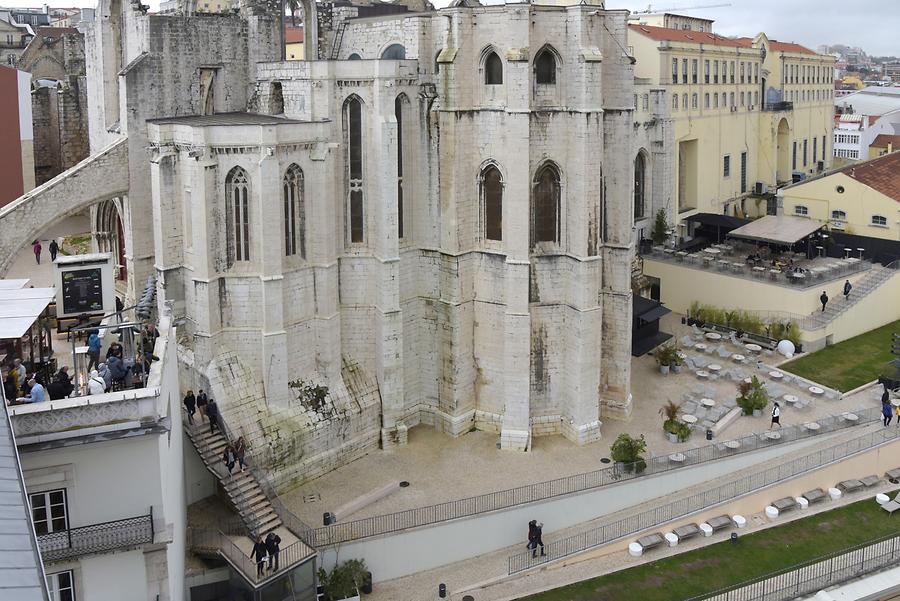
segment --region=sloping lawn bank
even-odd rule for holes
[[[900,522],[881,510],[869,494],[865,499],[856,503],[740,537],[737,545],[726,541],[590,580],[524,598],[528,601],[677,601],[730,586],[874,539],[900,532]]]
[[[846,392],[878,378],[887,364],[893,357],[890,352],[892,331],[900,333],[900,320],[781,365],[780,368],[838,390]]]

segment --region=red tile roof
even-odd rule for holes
[[[892,144],[895,149],[900,150],[900,135],[880,134],[873,141],[870,146],[878,148],[887,148],[889,144]]]
[[[810,49],[798,44],[781,42],[769,39],[769,47],[771,51],[816,55],[817,53]],[[742,43],[745,47],[749,47],[753,44],[753,39],[744,37],[737,40]]]
[[[302,43],[304,40],[304,31],[303,27],[297,27],[285,26],[285,44]]]
[[[78,34],[78,29],[71,27],[51,27],[45,26],[37,28],[37,33],[43,37],[58,37],[70,34]]]
[[[878,158],[844,168],[841,172],[867,186],[895,200],[900,202],[900,150]]]
[[[631,30],[644,35],[654,40],[661,41],[672,41],[688,43],[705,44],[734,47],[741,47],[742,45],[735,39],[723,37],[718,34],[688,30],[682,30],[660,27],[645,25],[632,24],[628,26]]]

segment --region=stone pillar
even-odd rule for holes
[[[501,433],[501,449],[526,451],[530,435],[530,385],[531,321],[528,304],[529,262],[508,258],[506,264],[506,311],[504,321],[504,361],[505,365],[504,392],[504,412]],[[524,217],[527,223],[528,215],[527,210]]]
[[[290,401],[287,361],[287,335],[284,327],[282,258],[284,254],[283,236],[266,236],[273,223],[279,225],[276,231],[280,232],[284,213],[281,186],[282,177],[274,146],[264,146],[261,150],[262,155],[258,163],[251,190],[253,203],[257,210],[256,221],[252,230],[257,242],[251,246],[251,254],[255,253],[259,256],[262,297],[262,305],[259,309],[262,315],[261,349],[263,370],[262,377],[268,407],[286,408]]]
[[[204,249],[224,248],[224,241],[219,240],[216,234],[214,217],[216,213],[214,209],[219,201],[218,178],[218,166],[215,158],[207,154],[197,160],[187,159],[186,165],[193,163],[191,179],[191,204],[188,214],[192,221],[193,248],[198,250],[193,255],[193,272],[189,285],[193,286],[193,304],[188,308],[187,313],[194,323],[194,357],[207,360],[217,354],[212,347],[211,333],[220,329],[219,311],[211,312],[210,308],[218,306],[218,280],[211,284],[211,278],[216,274],[215,263],[218,253],[204,252]],[[207,365],[198,363],[195,367],[198,373],[204,373]]]

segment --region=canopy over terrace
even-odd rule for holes
[[[804,239],[824,227],[824,223],[812,219],[801,217],[780,215],[780,216],[767,215],[731,231],[727,237],[736,238],[785,246],[791,246]]]
[[[25,335],[34,323],[55,297],[56,293],[55,288],[5,288],[1,285],[6,281],[0,279],[0,339],[18,339]]]

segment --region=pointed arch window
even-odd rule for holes
[[[295,163],[288,167],[283,179],[284,240],[285,256],[294,256],[299,254],[302,258],[306,259],[305,244],[305,213],[304,190],[304,176],[302,171]]]
[[[250,261],[250,226],[249,203],[249,178],[245,170],[239,166],[233,168],[226,177],[226,227],[228,240],[227,247],[227,261],[229,266],[238,261]]]
[[[347,229],[350,243],[364,243],[364,170],[363,166],[364,156],[363,148],[362,103],[358,97],[352,96],[345,102],[344,117],[346,153],[347,199]]]
[[[532,246],[538,243],[545,242],[560,243],[560,205],[561,189],[559,172],[553,164],[546,164],[537,171],[533,183],[532,214]]]
[[[490,85],[499,85],[503,83],[503,64],[496,52],[491,51],[487,56],[485,60],[484,73],[485,71],[485,84]]]
[[[404,239],[404,165],[403,142],[403,109],[406,102],[406,96],[402,94],[395,99],[395,117],[397,124],[397,223],[398,239]]]
[[[645,172],[645,159],[642,153],[638,153],[635,159],[634,168],[634,219],[636,220],[644,218],[645,192],[646,175]]]
[[[545,48],[540,51],[535,60],[535,79],[537,84],[546,85],[552,85],[556,84],[556,58],[554,54],[551,50]]]
[[[483,235],[486,240],[502,241],[503,180],[500,170],[494,165],[488,165],[482,170],[480,178],[483,219]]]

